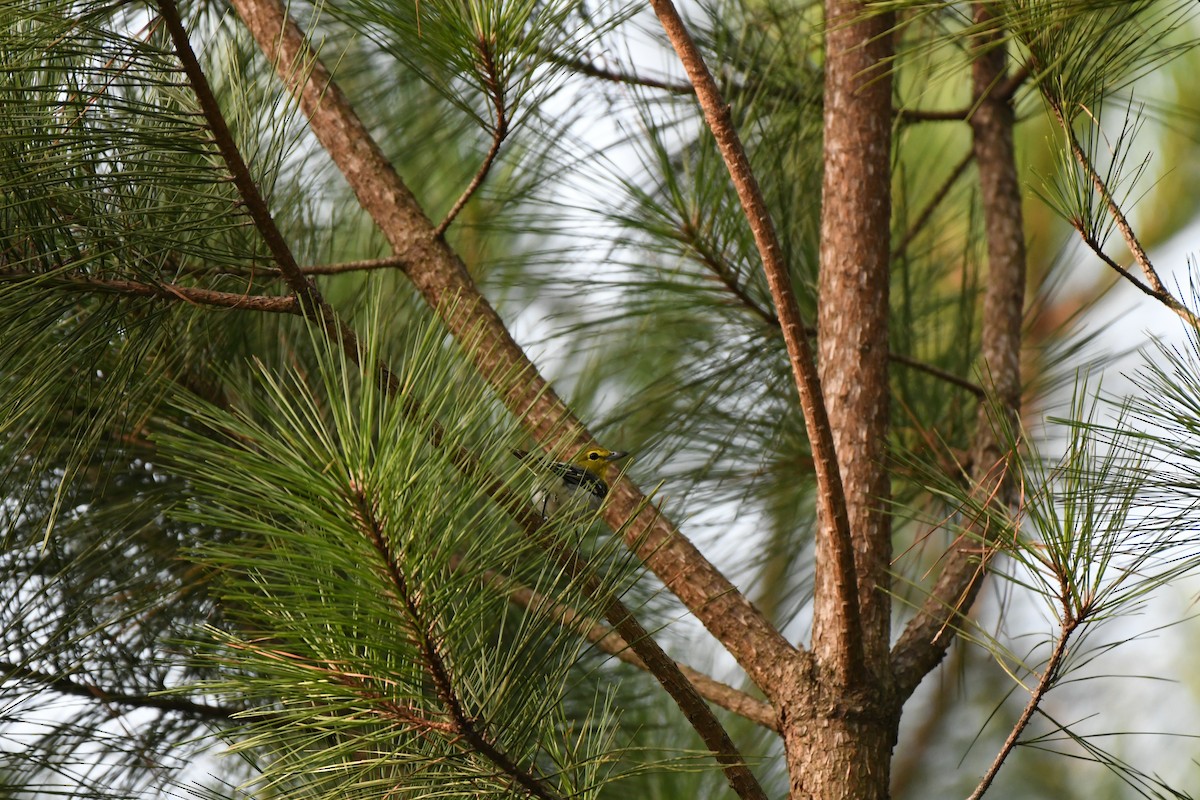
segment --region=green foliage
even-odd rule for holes
[[[489,474],[516,476],[509,488],[526,497],[530,484],[509,452],[515,434],[499,422],[492,399],[434,325],[393,362],[401,391],[391,398],[376,388],[376,351],[363,351],[359,368],[318,342],[316,373],[263,374],[241,390],[245,403],[227,411],[188,396],[179,399],[184,421],[159,441],[169,468],[188,479],[192,500],[175,513],[186,523],[239,532],[235,538],[199,543],[197,561],[220,575],[215,594],[231,615],[200,656],[222,675],[205,686],[232,703],[250,703],[231,748],[254,759],[263,789],[306,796],[369,797],[404,786],[403,796],[510,796],[521,777],[545,785],[546,797],[593,796],[612,771],[611,712],[601,694],[593,711],[568,719],[560,711],[584,642],[536,600],[523,609],[513,605],[497,574],[592,618],[611,582],[590,593],[491,503]],[[482,472],[472,479],[450,456],[461,448],[478,456]]]

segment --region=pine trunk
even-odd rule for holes
[[[827,31],[824,127],[825,152],[819,277],[819,370],[846,498],[859,601],[863,664],[847,674],[836,666],[846,662],[839,633],[848,620],[833,588],[832,537],[837,534],[830,520],[822,519],[817,541],[812,680],[795,684],[808,687],[786,702],[782,716],[792,798],[887,798],[890,761],[898,725],[889,659],[891,613],[888,577],[891,532],[884,506],[890,490],[884,459],[889,414],[888,335],[892,111],[889,60],[892,54],[892,15],[867,15],[861,2],[829,0],[826,7]]]

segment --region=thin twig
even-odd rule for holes
[[[896,112],[897,120],[903,124],[938,121],[965,121],[971,112],[970,108],[961,108],[941,110],[935,109],[921,109],[899,108]]]
[[[934,365],[897,353],[889,352],[888,357],[891,361],[925,373],[970,392],[976,397],[981,399],[986,397],[986,390],[980,385]]]
[[[699,260],[742,305],[774,329],[780,329],[780,320],[773,312],[757,303],[738,282],[736,271],[702,240],[696,227],[689,222],[685,222],[679,226],[679,234],[683,242],[695,252]]]
[[[168,283],[149,283],[127,280],[38,274],[0,270],[0,282],[41,280],[52,282],[58,287],[72,291],[116,294],[147,297],[169,300],[180,300],[198,305],[206,305],[274,313],[301,314],[300,306],[294,296],[271,296],[234,293]]]
[[[813,453],[819,505],[833,528],[832,540],[834,560],[831,572],[844,623],[839,626],[838,668],[844,677],[853,680],[865,675],[861,617],[854,556],[846,499],[813,351],[804,333],[805,329],[782,250],[770,213],[734,124],[731,113],[703,57],[671,0],[651,0],[652,6],[696,90],[698,102],[727,167],[752,232],[778,313]]]
[[[968,121],[977,109],[977,104],[968,107],[946,110],[898,109],[896,113],[899,121],[903,123],[916,123],[930,121]],[[1000,83],[992,95],[996,99],[1006,101],[1011,99],[1016,92],[1032,74],[1029,65],[1024,65],[1019,69],[1015,71]]]
[[[685,224],[679,228],[684,242],[694,250],[699,260],[744,307],[764,322],[768,327],[777,332],[781,331],[781,323],[776,315],[756,302],[737,281],[735,272],[729,265],[702,242],[692,226]],[[898,353],[888,352],[889,360],[936,377],[970,392],[977,397],[984,397],[987,393],[980,385],[941,368]],[[805,334],[811,338],[817,335],[816,327],[806,325]],[[922,214],[926,218],[932,214],[932,204]],[[972,155],[960,166],[964,167],[971,162]],[[915,235],[915,225],[909,235]],[[942,191],[948,191],[948,184]]]
[[[565,57],[560,54],[545,50],[540,55],[551,62],[583,75],[619,84],[656,89],[679,95],[694,94],[694,88],[690,83],[673,82],[636,75],[599,67],[592,62],[581,59]]]
[[[1117,263],[1116,259],[1111,257],[1094,237],[1087,230],[1079,219],[1075,219],[1072,226],[1078,232],[1079,236],[1093,253],[1119,275],[1148,297],[1163,303],[1177,313],[1182,312],[1190,315],[1183,318],[1194,323],[1195,319],[1186,308],[1177,308],[1175,297],[1160,294],[1140,281],[1136,275]]]
[[[229,722],[239,713],[248,709],[236,707],[213,705],[168,695],[137,694],[77,681],[69,678],[6,661],[0,661],[0,683],[17,680],[31,681],[61,694],[90,698],[103,704],[181,713],[209,720]]]
[[[492,50],[493,44],[480,35],[478,42],[480,60],[483,71],[484,88],[492,102],[495,119],[492,131],[492,143],[482,163],[466,188],[434,231],[436,237],[441,238],[457,216],[486,179],[497,158],[503,143],[509,133],[509,126],[505,90]]]
[[[1057,678],[1067,651],[1068,640],[1080,623],[1072,617],[1068,617],[1064,622],[1063,630],[1040,679],[1024,709],[995,759],[968,800],[979,800],[989,788],[1008,756],[1017,744],[1021,735],[1031,720],[1045,696]]]
[[[408,268],[408,259],[396,256],[389,256],[382,258],[348,261],[329,264],[310,265],[302,268],[302,272],[306,275],[333,275],[353,272],[395,268],[404,271]]]
[[[1128,271],[1106,253],[1098,241],[1086,231],[1081,222],[1076,221],[1073,225],[1083,241],[1096,256],[1119,275],[1141,292],[1165,305],[1186,321],[1193,325],[1200,325],[1200,319],[1178,301],[1171,294],[1161,294],[1139,280],[1137,276]]]
[[[1198,318],[1193,314],[1165,288],[1158,274],[1110,189],[1083,149],[1058,99],[1048,91],[1044,95],[1067,139],[1072,154],[1089,179],[1108,211],[1134,259],[1140,268],[1152,291],[1148,293],[1191,324],[1196,324]],[[1101,251],[1097,244],[1082,228],[1080,223],[1074,225],[1091,249],[1099,255]],[[1118,269],[1127,279],[1131,277],[1127,272]],[[1111,260],[1105,260],[1112,267]]]

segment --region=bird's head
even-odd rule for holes
[[[573,460],[574,464],[602,478],[607,477],[608,467],[615,462],[629,455],[627,451],[612,451],[597,447],[583,449]]]

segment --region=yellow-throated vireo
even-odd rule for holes
[[[609,489],[609,471],[615,467],[613,463],[629,455],[624,451],[611,451],[597,446],[581,450],[571,461],[556,461],[516,449],[512,453],[531,467],[539,476],[532,495],[534,506],[544,519],[554,516],[564,507],[575,514],[589,514],[598,510]]]

